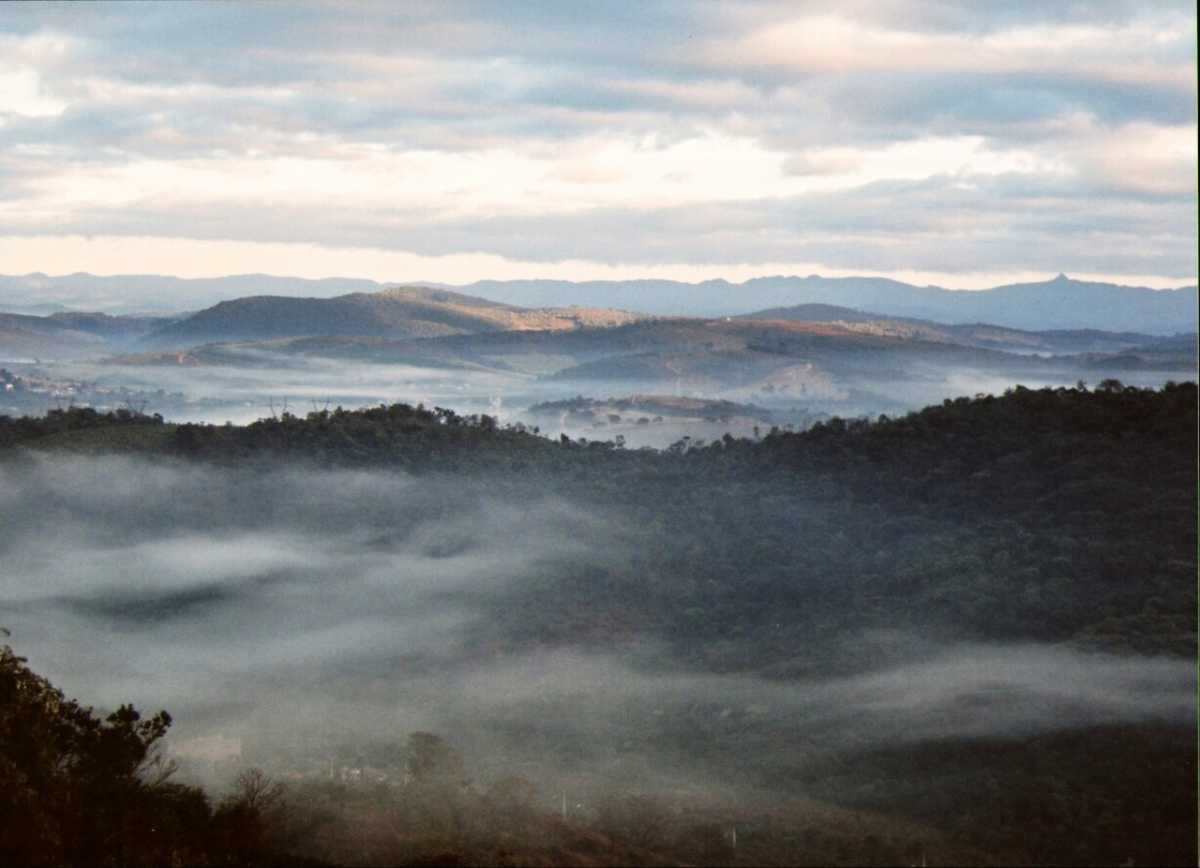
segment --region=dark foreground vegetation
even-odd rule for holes
[[[104,717],[68,698],[29,668],[7,645],[0,648],[0,863],[7,865],[113,865],[412,864],[547,865],[676,864],[672,859],[621,838],[557,821],[532,807],[533,787],[519,776],[503,777],[487,788],[470,787],[460,755],[436,734],[415,732],[396,751],[407,770],[402,791],[316,781],[286,789],[256,768],[240,773],[230,793],[215,804],[202,789],[170,781],[175,769],[159,749],[172,720],[164,711],[147,720],[129,705]]]
[[[265,854],[266,808],[261,778],[248,773],[239,792],[214,808],[202,790],[169,781],[173,769],[157,749],[172,720],[164,711],[146,720],[128,704],[104,717],[66,697],[49,682],[28,669],[24,660],[6,646],[0,648],[0,862],[9,865],[83,865],[246,864]]]
[[[268,475],[281,465],[396,469],[517,504],[551,493],[604,514],[620,544],[611,558],[534,572],[495,604],[469,641],[480,658],[535,648],[652,649],[637,659],[645,673],[749,675],[779,684],[854,676],[880,664],[921,663],[930,644],[1045,646],[1111,659],[1127,656],[1196,660],[1196,386],[1192,382],[1143,391],[1106,380],[1098,389],[1012,390],[1001,397],[960,398],[899,419],[833,420],[798,433],[774,430],[757,440],[681,441],[664,452],[622,449],[609,442],[552,441],[490,419],[404,405],[273,418],[242,427],[175,425],[133,414],[67,410],[36,419],[0,419],[0,449],[16,462],[30,449],[130,453],[163,462],[184,460]],[[142,719],[126,708],[103,720],[65,700],[7,650],[2,660],[0,861],[241,864],[300,856],[333,862],[628,863],[918,863],[923,860],[1047,864],[1191,864],[1196,861],[1195,724],[1153,711],[1114,721],[1066,715],[1060,724],[971,735],[931,734],[897,743],[811,745],[803,761],[773,749],[787,734],[747,713],[715,714],[700,704],[629,724],[629,740],[665,765],[695,763],[746,793],[772,793],[761,808],[747,795],[735,808],[619,792],[584,820],[556,821],[525,779],[509,775],[473,783],[453,749],[436,736],[416,736],[396,747],[405,785],[368,787],[305,780],[280,791],[253,774],[215,808],[205,794],[157,775],[151,759],[169,718]],[[566,769],[581,759],[524,719],[512,734]],[[731,849],[730,819],[743,827],[741,850]]]

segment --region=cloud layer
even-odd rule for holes
[[[824,271],[943,274],[951,285],[972,284],[972,275],[1062,271],[1186,282],[1196,275],[1196,17],[1191,4],[1042,4],[983,10],[976,4],[897,2],[878,4],[638,4],[627,9],[530,4],[287,5],[157,4],[153,7],[32,5],[14,8],[0,24],[0,236],[8,271],[63,269],[45,258],[48,238],[137,238],[148,259],[184,239],[221,242],[177,261],[180,275],[237,270],[252,247],[267,269],[319,277],[332,264],[311,250],[363,251],[362,277],[462,281],[485,277],[550,274],[569,261],[576,277],[679,273],[733,276],[795,265]],[[134,249],[107,258],[94,248],[68,261],[97,270],[145,271]],[[279,263],[280,243],[302,254]]]

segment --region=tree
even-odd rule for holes
[[[267,811],[277,806],[283,795],[283,785],[274,781],[259,768],[251,768],[240,773],[236,779],[232,799],[247,808],[261,812]]]
[[[233,793],[222,802],[214,817],[214,824],[220,839],[222,852],[234,855],[243,862],[258,862],[269,850],[270,839],[282,828],[282,784],[273,781],[261,769],[251,768],[239,774],[235,781]]]
[[[196,831],[203,833],[208,819],[207,801],[199,790],[166,783],[174,767],[162,761],[157,746],[172,722],[165,710],[145,720],[132,705],[123,705],[104,719],[65,696],[46,679],[32,672],[7,644],[0,649],[0,864],[72,863],[156,864],[176,860],[195,861],[200,855],[186,843]]]

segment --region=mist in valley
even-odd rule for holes
[[[1078,382],[1095,384],[1110,377],[1141,388],[1157,388],[1166,382],[1192,379],[1195,371],[1106,369],[1060,363],[1010,371],[923,362],[892,370],[866,368],[851,375],[829,376],[819,370],[801,374],[806,384],[789,386],[780,377],[742,382],[732,370],[722,378],[623,379],[563,377],[552,368],[519,369],[460,364],[434,367],[412,364],[368,363],[231,345],[217,348],[219,361],[195,365],[52,361],[7,364],[10,373],[43,382],[36,393],[0,393],[0,407],[11,415],[36,414],[69,406],[94,406],[101,410],[128,408],[149,414],[158,413],[170,422],[241,425],[287,412],[297,416],[338,407],[351,409],[395,403],[446,407],[464,415],[487,414],[502,424],[521,424],[551,438],[621,441],[630,448],[665,448],[681,440],[712,441],[726,436],[755,438],[775,427],[800,431],[823,419],[896,416],[964,395],[1001,394],[1012,388],[1072,387]],[[625,411],[600,405],[638,397],[695,399],[736,404],[724,412],[690,412],[685,406]],[[542,406],[585,397],[597,405],[593,412],[572,412]]]
[[[549,492],[517,503],[494,491],[488,479],[306,469],[283,464],[233,469],[109,457],[30,456],[26,462],[0,464],[0,510],[9,518],[0,529],[0,619],[32,666],[90,705],[169,709],[178,720],[172,740],[184,746],[213,735],[236,740],[238,759],[283,773],[308,773],[378,754],[416,730],[438,732],[460,747],[483,778],[518,771],[539,782],[547,799],[573,779],[575,788],[764,787],[789,768],[796,778],[783,789],[802,795],[805,766],[830,755],[948,739],[1013,738],[1075,727],[1144,722],[1194,724],[1195,667],[1180,659],[1089,653],[1063,646],[950,643],[913,629],[839,637],[865,650],[849,671],[788,678],[754,668],[716,674],[673,656],[660,636],[633,631],[607,646],[526,636],[521,606],[579,606],[554,596],[555,576],[582,570],[609,576],[636,536],[628,517]]]

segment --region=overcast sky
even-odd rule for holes
[[[1193,2],[786,2],[438,3],[302,5],[289,3],[5,4],[0,10],[0,272],[166,273],[198,277],[247,272],[463,283],[482,278],[746,277],[777,273],[875,274],[965,288],[1066,273],[1160,287],[1195,281],[1197,241],[1196,15]]]

